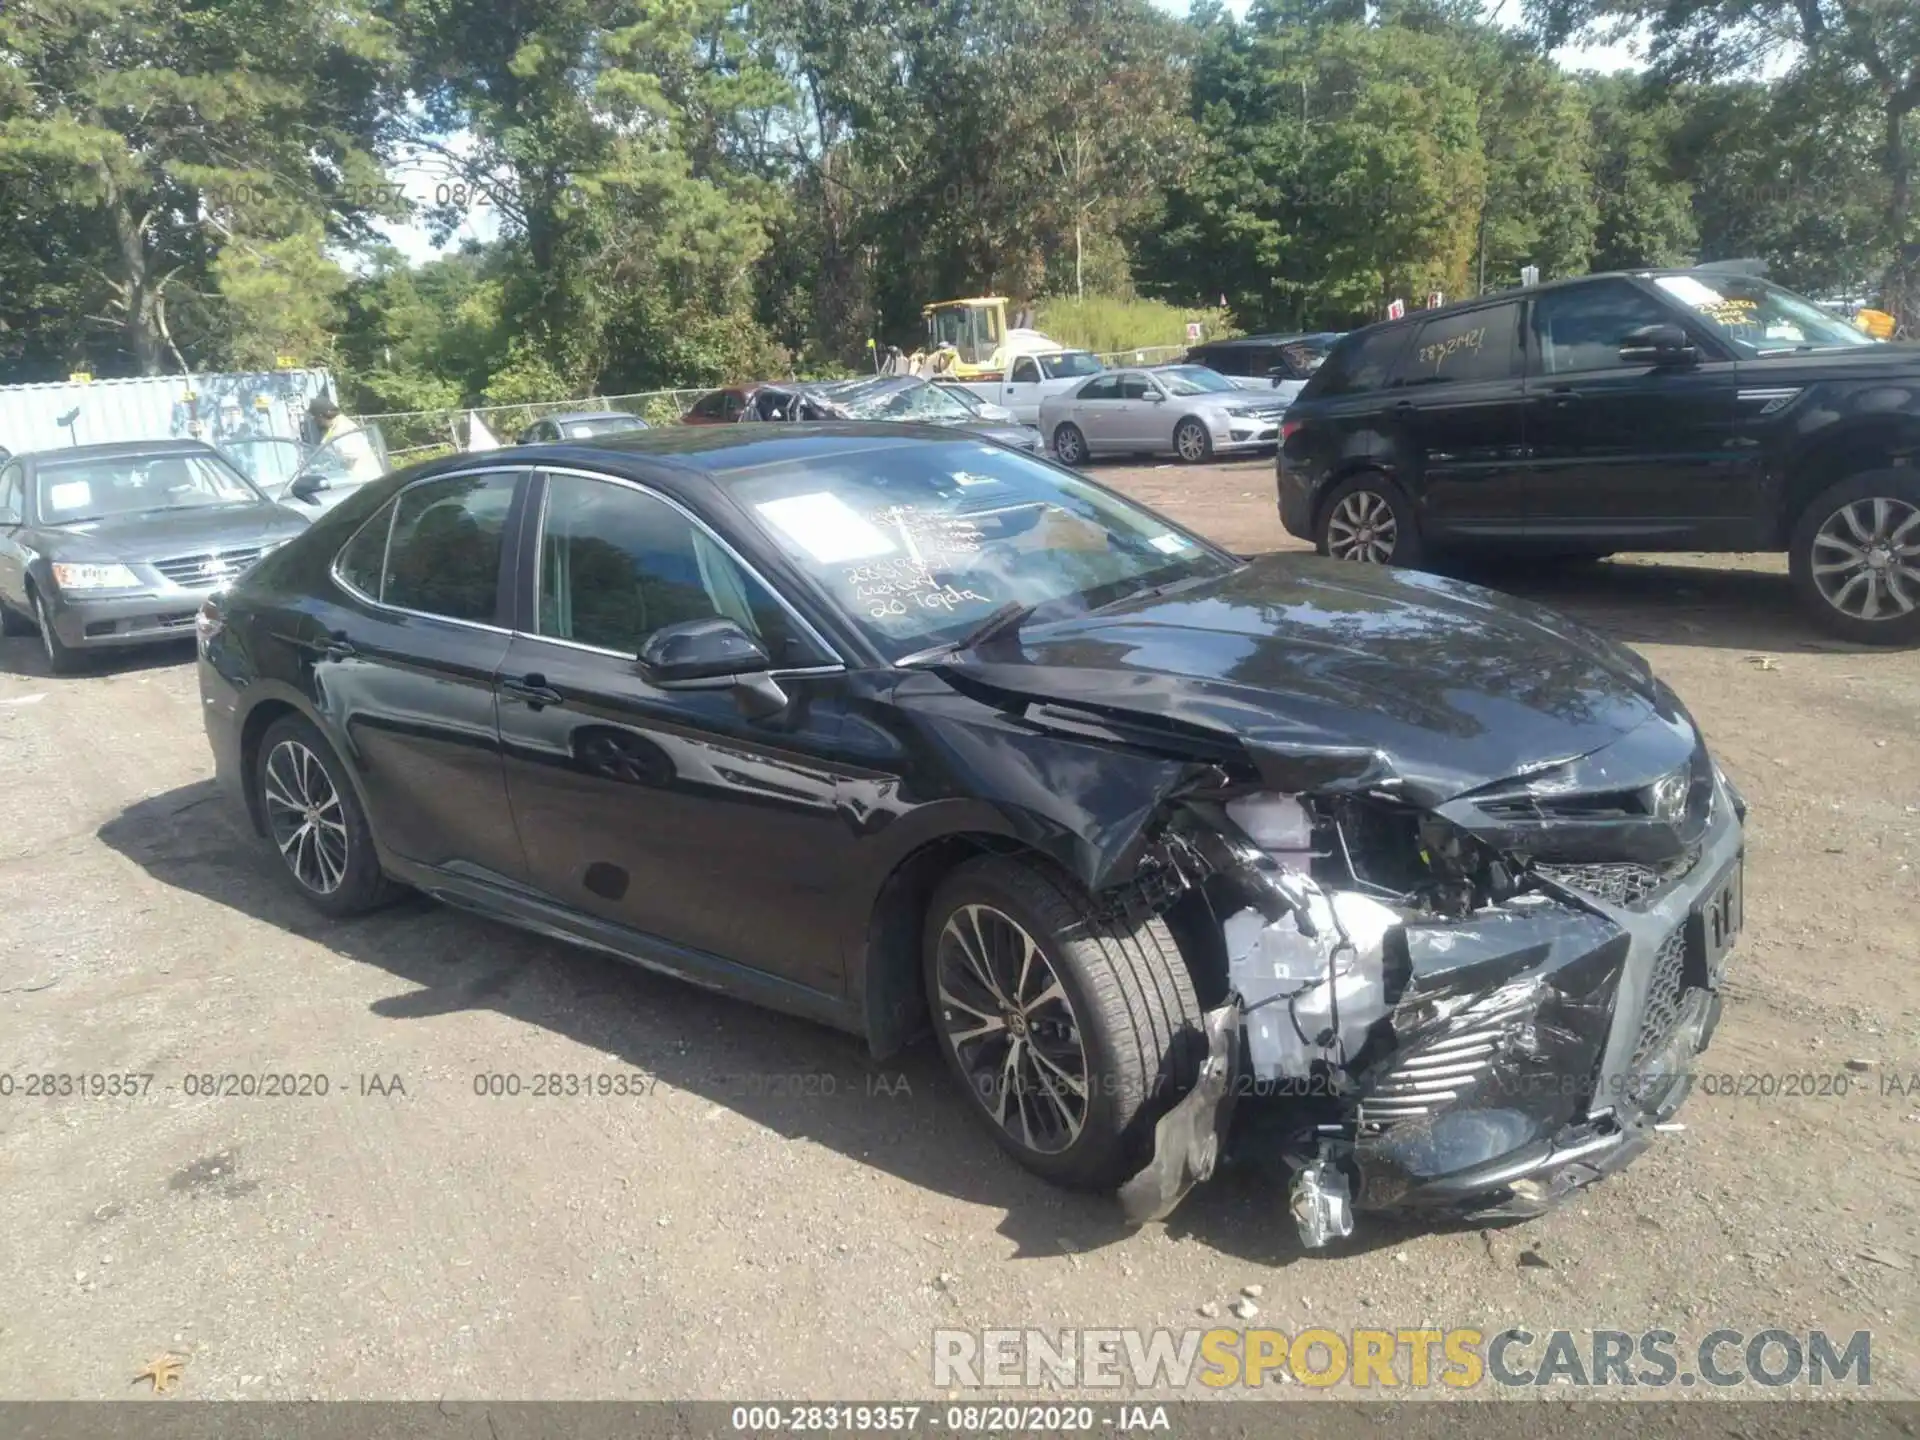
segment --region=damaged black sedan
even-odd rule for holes
[[[1350,1232],[1360,1211],[1527,1215],[1627,1162],[1671,1119],[1718,1016],[1721,973],[1740,924],[1744,807],[1680,702],[1636,656],[1543,609],[1428,575],[1282,555],[1246,562],[1071,471],[977,438],[925,426],[800,424],[663,431],[438,460],[369,485],[207,605],[199,620],[203,709],[218,774],[300,892],[335,915],[372,909],[403,887],[864,1036],[883,1057],[930,1029],[977,1116],[1020,1163],[1063,1185],[1116,1192],[1136,1220],[1162,1217],[1235,1146],[1285,1162],[1291,1214],[1311,1246]]]

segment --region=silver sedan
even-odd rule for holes
[[[1043,399],[1039,413],[1041,435],[1056,457],[1070,465],[1100,454],[1174,454],[1187,463],[1197,463],[1219,455],[1276,446],[1284,403],[1276,395],[1237,388],[1225,377],[1207,367],[1185,364],[1145,369],[1125,369],[1100,373],[1065,393]]]

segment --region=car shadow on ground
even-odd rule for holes
[[[1785,569],[1762,569],[1660,560],[1573,562],[1475,557],[1449,560],[1439,572],[1521,597],[1563,612],[1613,639],[1625,642],[1764,652],[1791,650],[1875,653],[1879,647],[1855,644],[1826,635],[1804,612]]]
[[[592,952],[545,939],[414,896],[369,916],[334,921],[295,895],[265,844],[253,838],[210,780],[139,801],[100,827],[99,839],[164,884],[205,898],[356,961],[379,967],[413,988],[370,1006],[382,1020],[398,1023],[472,1010],[492,1010],[609,1056],[605,1063],[567,1059],[563,1069],[634,1067],[681,1091],[727,1108],[790,1141],[808,1140],[920,1187],[1005,1213],[998,1231],[1016,1244],[1016,1258],[1097,1250],[1132,1235],[1113,1198],[1068,1193],[1030,1176],[999,1150],[974,1116],[928,1040],[881,1066],[856,1038],[717,995]],[[1223,1172],[1188,1198],[1168,1222],[1169,1233],[1276,1267],[1302,1257],[1279,1178],[1261,1166],[1247,1165]],[[1338,1254],[1396,1244],[1413,1231],[1365,1224]]]
[[[135,673],[178,666],[192,661],[195,655],[194,642],[189,640],[86,652],[79,659],[73,673],[53,676],[40,641],[32,636],[0,639],[0,675],[47,680],[57,683],[119,673]]]

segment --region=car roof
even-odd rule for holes
[[[1378,321],[1345,333],[1355,335],[1442,318],[1498,303],[1507,302],[1606,280],[1649,280],[1684,275],[1767,279],[1747,262],[1708,262],[1692,266],[1636,268],[1565,277],[1531,286],[1513,286],[1431,309],[1410,310],[1401,318]]]
[[[218,454],[214,446],[198,439],[155,439],[149,440],[112,442],[20,452],[9,458],[16,460],[46,463],[61,461],[154,457],[188,454]]]
[[[876,451],[913,443],[981,443],[980,432],[906,422],[831,421],[661,427],[597,437],[512,447],[511,459],[500,458],[514,467],[571,462],[640,478],[650,475],[690,482],[775,465]],[[409,482],[443,472],[469,468],[490,451],[443,457],[405,470]]]

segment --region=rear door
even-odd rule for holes
[[[1088,380],[1073,397],[1071,418],[1079,427],[1092,450],[1109,449],[1120,443],[1118,436],[1122,426],[1121,371]]]
[[[1524,419],[1526,412],[1520,302],[1515,300],[1441,315],[1419,326],[1410,346],[1401,355],[1385,399],[1398,474],[1411,493],[1425,534],[1491,535],[1524,529],[1527,510]]]
[[[20,461],[11,461],[0,467],[0,601],[19,614],[26,614],[28,610],[25,594],[25,558],[20,536],[25,520],[24,467]]]
[[[1537,526],[1545,534],[1615,544],[1640,539],[1663,543],[1739,541],[1756,510],[1757,455],[1738,443],[1738,363],[1690,315],[1625,279],[1607,279],[1539,294],[1534,300],[1532,325],[1537,357],[1529,382],[1528,441],[1531,451],[1530,508]],[[1630,332],[1649,325],[1677,325],[1687,331],[1699,358],[1689,366],[1662,366],[1622,358],[1621,343]],[[1715,534],[1732,526],[1739,534]]]
[[[534,885],[560,903],[624,927],[821,991],[837,993],[842,983],[840,902],[857,834],[834,807],[844,707],[844,668],[824,641],[709,527],[671,498],[631,481],[583,472],[546,473],[539,507],[530,514],[521,613],[501,676],[499,711],[510,800]],[[716,616],[733,619],[766,647],[791,704],[773,719],[750,720],[727,689],[663,689],[648,682],[635,659],[647,636],[664,625]]]
[[[494,700],[495,681],[510,640],[504,578],[529,472],[500,466],[416,481],[379,510],[344,546],[331,567],[338,594],[308,615],[306,632],[296,637],[313,666],[313,687],[358,772],[374,828],[388,848],[415,862],[520,879],[525,863],[507,807]]]

